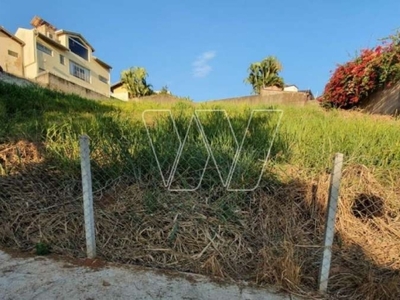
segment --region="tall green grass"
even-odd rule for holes
[[[150,144],[147,131],[142,118],[143,111],[151,109],[171,109],[175,124],[168,114],[157,116],[149,111],[145,118],[163,174],[167,178],[171,173],[179,146],[179,142],[174,125],[183,141],[195,109],[216,109],[225,110],[232,125],[232,130],[224,112],[204,113],[199,114],[203,131],[206,135],[219,169],[213,164],[213,157],[209,158],[209,171],[203,180],[209,184],[220,182],[219,175],[226,180],[238,146],[234,137],[241,143],[252,109],[273,109],[267,106],[198,104],[183,101],[176,104],[128,103],[117,101],[92,101],[76,96],[52,91],[38,87],[21,87],[0,82],[0,143],[24,139],[44,143],[46,147],[45,155],[49,162],[61,169],[66,173],[79,174],[79,135],[86,133],[91,138],[92,166],[100,185],[121,175],[127,175],[140,182],[162,184],[161,175]],[[256,114],[250,124],[232,180],[240,186],[257,178],[269,149],[271,139],[279,123],[278,132],[271,147],[269,166],[292,165],[311,173],[323,172],[330,168],[335,151],[344,153],[346,164],[362,164],[383,174],[392,173],[399,174],[400,166],[400,121],[391,119],[338,111],[324,111],[317,106],[294,107],[278,106],[283,112],[280,124],[278,114]],[[194,188],[198,182],[209,154],[198,128],[194,122],[176,168],[176,185]]]

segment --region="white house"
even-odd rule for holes
[[[298,87],[296,85],[292,84],[289,84],[284,86],[284,91],[297,92],[299,91]]]

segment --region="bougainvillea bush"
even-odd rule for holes
[[[325,87],[323,95],[317,99],[326,107],[351,108],[357,106],[367,99],[369,95],[382,88],[389,87],[400,79],[400,32],[397,33],[381,40],[381,44],[370,49],[363,49],[356,58],[342,65],[338,65]]]

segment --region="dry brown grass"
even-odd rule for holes
[[[279,185],[272,188],[265,187],[253,193],[239,194],[222,192],[218,190],[192,193],[173,193],[139,185],[128,178],[119,178],[94,194],[97,245],[99,257],[111,261],[199,273],[226,280],[245,281],[258,286],[275,285],[292,292],[310,297],[316,296],[317,283],[327,201],[329,174],[322,174],[313,178],[307,178],[292,167],[279,174],[281,181]],[[400,299],[400,190],[400,179],[396,179],[391,186],[382,186],[374,177],[372,171],[362,166],[352,166],[344,169],[342,180],[329,288],[330,294],[342,299]],[[15,145],[7,145],[0,149],[2,168],[13,166],[12,175],[0,177],[0,245],[32,251],[38,241],[49,244],[53,252],[80,257],[85,257],[85,244],[80,177],[68,178],[56,172],[44,162],[34,145],[20,142],[19,146],[25,150],[17,152]]]
[[[38,145],[34,143],[25,141],[19,141],[16,143],[4,144],[0,144],[0,174],[10,174],[14,173],[14,169],[17,168],[20,170],[25,167],[26,164],[39,163],[43,162],[43,158],[40,153],[40,149],[37,148],[43,148],[43,145]]]

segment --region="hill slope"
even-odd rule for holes
[[[106,260],[188,271],[239,281],[244,280],[260,285],[273,284],[304,294],[312,294],[316,288],[325,220],[329,174],[335,152],[344,152],[345,160],[330,283],[330,293],[354,299],[376,298],[385,299],[399,299],[400,242],[399,200],[400,196],[400,128],[398,120],[337,111],[326,112],[317,107],[285,108],[277,135],[271,148],[270,159],[258,189],[252,192],[229,192],[223,187],[215,166],[208,165],[200,188],[192,192],[171,192],[164,188],[141,115],[147,109],[171,109],[182,140],[194,109],[227,109],[235,135],[241,140],[252,108],[268,108],[264,106],[239,105],[213,105],[179,102],[175,104],[103,102],[89,100],[36,87],[21,87],[0,82],[0,245],[31,251],[38,244],[50,245],[52,252],[80,257],[85,255],[79,151],[79,135],[87,133],[90,140],[98,255]],[[255,117],[249,128],[243,154],[239,160],[235,184],[254,184],[278,119],[269,115]],[[235,140],[222,114],[216,113],[204,116],[203,125],[224,179],[234,156]],[[182,159],[177,167],[176,184],[180,186],[196,186],[202,173],[208,153],[198,132],[194,130],[188,134],[188,144],[182,151]],[[171,120],[150,114],[147,121],[164,174],[168,175],[175,157],[178,143]]]

